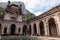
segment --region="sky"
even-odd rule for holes
[[[27,9],[31,12],[35,14],[37,16],[47,11],[56,6],[60,4],[60,0],[0,0],[0,2],[4,2],[11,1],[11,2],[16,1],[20,1],[24,3],[26,8]]]

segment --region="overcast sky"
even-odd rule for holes
[[[24,3],[26,8],[27,9],[33,13],[37,16],[43,13],[44,12],[45,12],[50,9],[60,4],[60,0],[10,0],[11,1],[20,1]],[[0,0],[0,2],[5,2],[10,1],[8,0]]]

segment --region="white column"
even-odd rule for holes
[[[4,31],[4,25],[2,25],[2,34],[5,34],[3,33]]]
[[[10,32],[10,27],[8,25],[7,30],[7,34],[11,33]]]
[[[10,27],[8,25],[7,30],[7,34],[10,34]]]
[[[31,25],[31,35],[32,37],[34,33],[32,32],[34,32],[33,25],[32,23]]]
[[[27,23],[27,30],[29,30],[29,25]]]
[[[48,22],[45,18],[44,23],[44,24],[45,36],[49,36],[49,29]]]
[[[36,25],[37,29],[37,34],[40,35],[40,30],[39,23],[38,21]]]
[[[23,34],[23,27],[21,27],[20,34]]]
[[[60,36],[60,23],[59,16],[57,15],[55,16],[54,16],[57,29],[57,36]]]

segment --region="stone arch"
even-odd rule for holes
[[[43,36],[45,35],[44,26],[43,20],[42,22],[41,20],[39,24],[40,30],[40,35]]]
[[[56,24],[54,18],[50,18],[48,21],[49,28],[49,32],[50,36],[57,36],[57,31]]]
[[[0,34],[2,31],[2,26],[0,22]]]
[[[29,33],[31,36],[31,25],[29,25]]]
[[[27,25],[24,25],[23,28],[23,35],[26,35],[27,33]]]
[[[35,36],[37,33],[37,28],[35,22],[33,25],[34,33]]]
[[[11,24],[10,33],[11,35],[15,35],[16,25],[15,24]]]
[[[21,28],[19,26],[18,30],[18,34],[20,34]]]
[[[4,30],[3,34],[4,33],[3,35],[6,36],[7,34],[7,27],[5,27]]]

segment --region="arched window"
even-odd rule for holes
[[[43,36],[45,35],[44,29],[44,25],[42,21],[39,23],[40,31],[40,35]]]
[[[15,35],[16,25],[15,24],[11,24],[11,28],[9,29],[11,29],[10,33],[11,35]]]
[[[52,18],[51,17],[48,21],[49,26],[49,30],[50,36],[57,36],[57,30],[55,22],[56,21]]]
[[[38,34],[37,33],[37,28],[35,22],[33,26],[34,31],[34,35]]]
[[[26,35],[27,31],[27,25],[24,25],[23,28],[23,35]]]

